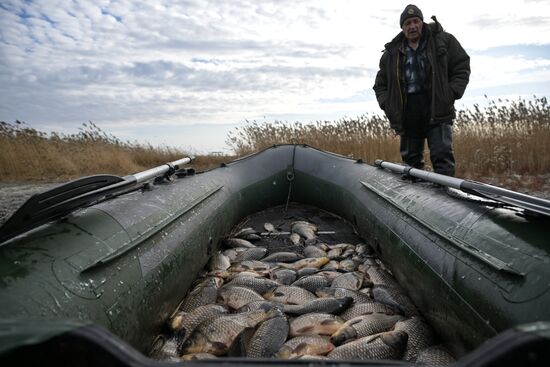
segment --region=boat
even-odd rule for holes
[[[0,362],[4,365],[70,364],[75,365],[159,365],[143,355],[225,236],[243,217],[268,208],[295,202],[313,206],[345,218],[376,251],[425,317],[458,357],[457,366],[523,365],[544,365],[550,356],[550,217],[547,213],[550,202],[503,190],[492,192],[490,186],[469,181],[461,191],[461,182],[426,174],[423,178],[436,177],[435,181],[408,182],[379,162],[375,165],[304,145],[278,145],[200,173],[185,167],[189,158],[132,176],[97,175],[76,180],[33,197],[0,228]],[[259,365],[315,363],[300,361],[253,361],[236,358],[219,361],[225,365]],[[367,360],[350,364],[370,365]],[[406,365],[396,361],[387,365]]]

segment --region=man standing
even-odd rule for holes
[[[414,5],[407,5],[400,18],[401,31],[391,42],[387,43],[380,61],[380,67],[373,87],[379,104],[389,120],[391,128],[400,136],[400,151],[403,161],[411,167],[422,169],[424,165],[423,154],[425,140],[427,139],[433,168],[436,173],[454,176],[455,166],[452,144],[452,122],[456,115],[454,105],[455,100],[461,98],[469,81],[470,69],[469,57],[454,36],[444,31],[434,16],[434,23],[424,23],[421,10]]]

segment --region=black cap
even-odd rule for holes
[[[410,4],[406,6],[400,17],[400,27],[403,27],[404,22],[409,18],[413,17],[417,17],[421,19],[423,22],[423,15],[421,11],[417,6]]]

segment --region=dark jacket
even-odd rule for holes
[[[427,45],[426,50],[431,72],[431,115],[430,124],[452,121],[456,116],[454,105],[455,100],[461,98],[469,81],[470,69],[470,58],[454,36],[445,31],[433,16],[435,22],[430,24],[424,23],[422,31],[427,35]],[[404,44],[405,37],[401,31],[392,41],[386,44],[380,62],[380,69],[377,74],[375,81],[374,89],[379,105],[385,113],[390,122],[390,126],[398,133],[403,133],[403,114],[406,101],[405,84],[403,69],[403,60],[405,56]]]

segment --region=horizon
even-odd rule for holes
[[[332,2],[328,1],[259,1],[234,0],[229,2],[201,1],[140,3],[128,1],[103,1],[98,5],[81,1],[7,1],[0,4],[0,80],[4,87],[0,92],[0,119],[10,123],[18,119],[41,131],[74,132],[85,122],[92,121],[104,131],[124,140],[194,149],[198,151],[223,151],[228,131],[249,121],[315,122],[382,113],[377,105],[372,88],[383,46],[399,32],[398,17],[408,2],[392,1],[376,4],[359,1]],[[485,94],[489,100],[542,97],[550,94],[550,3],[536,0],[512,1],[504,5],[498,1],[453,3],[429,0],[415,2],[423,12],[425,23],[433,13],[445,29],[456,37],[471,57],[472,75],[464,97],[455,103],[457,110],[471,107],[476,103],[484,108]]]

